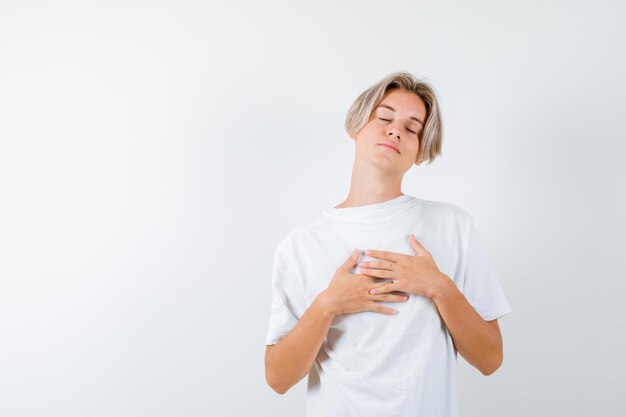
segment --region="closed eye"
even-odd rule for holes
[[[384,121],[388,121],[388,122],[392,120],[389,119],[379,118],[379,119]],[[417,133],[407,128],[408,131],[414,134],[415,134]]]

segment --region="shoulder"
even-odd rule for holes
[[[276,252],[298,253],[302,246],[312,239],[314,239],[321,234],[327,233],[330,229],[330,227],[327,222],[321,219],[316,219],[303,222],[292,228],[279,242],[276,248]]]
[[[467,225],[471,220],[471,216],[468,211],[463,208],[459,205],[454,203],[441,201],[435,201],[414,197],[420,207],[421,215],[432,221],[438,221],[451,224]]]

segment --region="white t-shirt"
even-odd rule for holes
[[[455,204],[429,201],[405,194],[385,202],[355,207],[326,209],[322,218],[299,225],[281,241],[275,251],[273,270],[273,295],[270,322],[265,345],[275,344],[293,328],[317,295],[328,286],[337,269],[349,256],[354,247],[361,251],[358,262],[375,259],[363,254],[369,249],[416,255],[409,241],[410,232],[431,253],[439,269],[451,278],[481,317],[486,320],[496,319],[512,311],[468,213]],[[398,311],[396,316],[369,311],[335,316],[308,377],[306,415],[310,417],[390,416],[397,417],[458,417],[456,391],[456,367],[457,353],[450,335],[431,298],[411,294],[406,302],[379,302]],[[358,264],[350,272],[360,274]]]

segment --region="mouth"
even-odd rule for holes
[[[395,147],[392,145],[383,143],[379,143],[379,145],[385,147],[394,151],[398,154],[400,154],[399,150]]]

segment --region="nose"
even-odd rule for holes
[[[400,130],[394,125],[390,126],[387,132],[388,137],[399,140],[401,140]]]

